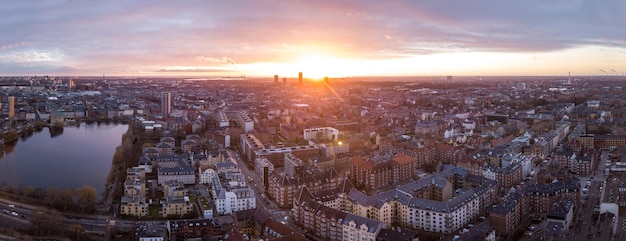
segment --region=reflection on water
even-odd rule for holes
[[[53,126],[49,128],[50,136],[50,138],[54,138],[63,134],[65,128],[61,127],[57,127]],[[67,127],[70,128],[72,127]]]
[[[108,174],[115,149],[121,142],[122,136],[129,126],[120,124],[103,124],[99,125],[95,124],[84,124],[79,127],[75,126],[68,126],[64,128],[44,129],[40,132],[34,132],[31,136],[22,138],[12,143],[5,143],[0,156],[0,181],[17,186],[40,188],[54,187],[75,189],[84,185],[93,186],[100,194],[104,188],[104,183]]]

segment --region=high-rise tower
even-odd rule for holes
[[[165,117],[169,116],[169,115],[171,112],[171,104],[172,106],[171,99],[171,93],[169,92],[165,92],[161,97],[161,105],[162,115]]]
[[[10,119],[13,119],[15,114],[15,97],[13,96],[9,96],[9,111],[8,115]]]
[[[303,73],[301,72],[299,72],[298,77],[298,83],[301,84],[302,84],[303,78]]]

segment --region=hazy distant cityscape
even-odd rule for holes
[[[166,78],[17,76],[0,79],[3,158],[44,132],[63,137],[63,129],[76,128],[95,133],[107,125],[127,125],[127,132],[111,145],[81,147],[80,141],[59,152],[72,152],[74,148],[105,148],[113,155],[104,187],[76,183],[75,188],[66,189],[53,186],[28,186],[1,177],[0,237],[22,240],[44,237],[60,240],[502,240],[621,240],[626,230],[626,219],[620,212],[626,205],[626,186],[624,174],[626,88],[623,76],[400,77],[306,78],[306,73],[262,79],[240,78]],[[76,169],[46,173],[54,179],[72,179]],[[44,159],[47,165],[71,161],[51,155]],[[27,160],[17,155],[13,161],[0,159],[18,166]],[[26,177],[32,173],[16,166],[15,173]]]

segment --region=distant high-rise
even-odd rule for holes
[[[15,97],[13,96],[9,96],[9,111],[8,115],[10,119],[13,119],[15,114],[15,105],[14,107],[15,101]]]
[[[286,85],[287,83],[287,78],[283,78],[283,84]]]
[[[301,84],[303,80],[303,73],[301,72],[299,72],[298,79],[298,83]]]
[[[172,106],[171,99],[171,93],[167,92],[168,93],[163,93],[163,95],[161,97],[161,105],[162,115],[165,117],[169,116],[169,115],[171,112],[171,104]]]
[[[329,82],[329,77],[324,77],[324,81],[327,85]]]
[[[567,84],[571,84],[571,72],[568,72],[568,79]]]
[[[279,76],[278,75],[274,75],[274,84],[278,84],[278,83],[279,79],[278,81]]]

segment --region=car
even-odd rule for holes
[[[12,212],[11,215],[15,216],[19,216],[20,215],[16,212]]]
[[[11,213],[10,212],[9,210],[5,209],[2,210],[2,211],[7,214]]]
[[[9,204],[8,206],[12,208],[16,207],[15,206],[14,204]]]

